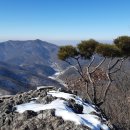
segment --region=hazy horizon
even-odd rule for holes
[[[48,42],[59,46],[62,45],[76,45],[82,41],[83,40],[46,40],[38,39],[40,40]],[[106,43],[111,44],[112,42],[112,40],[96,40],[103,43]],[[24,40],[20,40],[18,39],[16,40],[11,40],[12,41],[27,41],[27,39]],[[0,43],[1,43],[5,42],[10,41],[10,40],[3,40],[5,41],[0,41]],[[29,40],[37,40],[35,39],[28,39]],[[87,40],[87,39],[86,38],[86,40]]]

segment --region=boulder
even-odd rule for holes
[[[75,100],[71,99],[68,101],[68,105],[75,113],[80,114],[84,113],[83,112],[83,106],[79,104],[76,103]]]
[[[37,116],[37,113],[31,110],[26,110],[22,115],[22,120],[26,120],[31,118]]]

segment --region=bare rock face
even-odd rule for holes
[[[90,130],[87,127],[83,126],[78,126],[73,123],[68,121],[64,121],[62,118],[58,117],[57,118],[54,114],[54,110],[47,110],[39,112],[37,116],[33,115],[35,116],[29,119],[29,120],[24,118],[24,122],[20,117],[17,121],[17,123],[15,122],[13,126],[12,130],[18,130],[16,129],[21,130]],[[25,114],[24,112],[23,114]]]
[[[26,111],[22,114],[23,118],[22,120],[26,120],[31,118],[37,116],[37,113],[33,111],[29,110]]]

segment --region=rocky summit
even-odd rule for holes
[[[112,126],[109,122],[103,115],[99,108],[98,109],[95,105],[91,104],[78,96],[74,94],[74,91],[60,89],[52,88],[44,88],[40,87],[42,88],[36,90],[17,94],[14,96],[8,96],[0,97],[0,130],[108,130],[113,127]]]

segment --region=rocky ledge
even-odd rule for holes
[[[112,125],[110,125],[108,121],[104,118],[100,110],[95,106],[87,102],[75,95],[73,91],[65,90],[56,90],[56,88],[41,88],[37,90],[21,93],[14,96],[0,97],[0,130],[92,130],[109,130]]]

